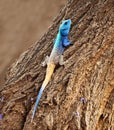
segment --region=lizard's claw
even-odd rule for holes
[[[46,66],[46,62],[44,60],[41,64],[41,66],[45,67]]]
[[[46,56],[45,59],[41,64],[41,66],[45,67],[49,61],[49,56]]]

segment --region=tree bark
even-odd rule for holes
[[[62,9],[58,15],[54,20],[52,25],[44,35],[41,40],[36,43],[20,56],[18,60],[10,67],[7,73],[7,77],[5,86],[0,90],[0,97],[4,97],[4,101],[0,100],[0,113],[3,114],[3,118],[0,122],[0,130],[114,130],[114,0],[68,0],[66,6]],[[72,41],[73,45],[65,50],[64,55],[64,59],[68,61],[64,66],[57,67],[54,73],[50,82],[47,86],[41,98],[40,103],[35,116],[33,123],[30,123],[32,112],[37,95],[41,85],[44,79],[45,75],[46,68],[41,67],[41,63],[44,59],[46,55],[49,55],[52,49],[54,38],[56,37],[57,31],[61,21],[70,18],[72,21],[72,25],[71,30],[68,38]]]

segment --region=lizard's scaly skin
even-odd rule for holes
[[[43,91],[50,80],[51,77],[55,68],[56,64],[58,64],[61,56],[63,54],[64,48],[72,44],[70,42],[68,39],[68,36],[71,25],[71,21],[69,18],[68,20],[64,20],[60,26],[59,29],[54,45],[54,46],[50,55],[49,61],[47,65],[46,75],[43,83],[40,90],[38,95],[37,98],[34,108],[32,115],[32,117],[31,122],[32,122],[37,108],[42,94],[43,92]]]

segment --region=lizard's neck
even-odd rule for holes
[[[56,38],[55,45],[56,47],[59,46],[60,43],[63,39],[67,37],[66,35],[62,35],[60,31],[59,31]]]
[[[62,39],[61,33],[59,31],[58,33],[55,41],[55,45],[53,46],[58,47],[60,43],[60,42]]]

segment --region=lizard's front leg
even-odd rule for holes
[[[49,61],[49,56],[46,56],[45,59],[41,64],[44,68],[45,67]]]

